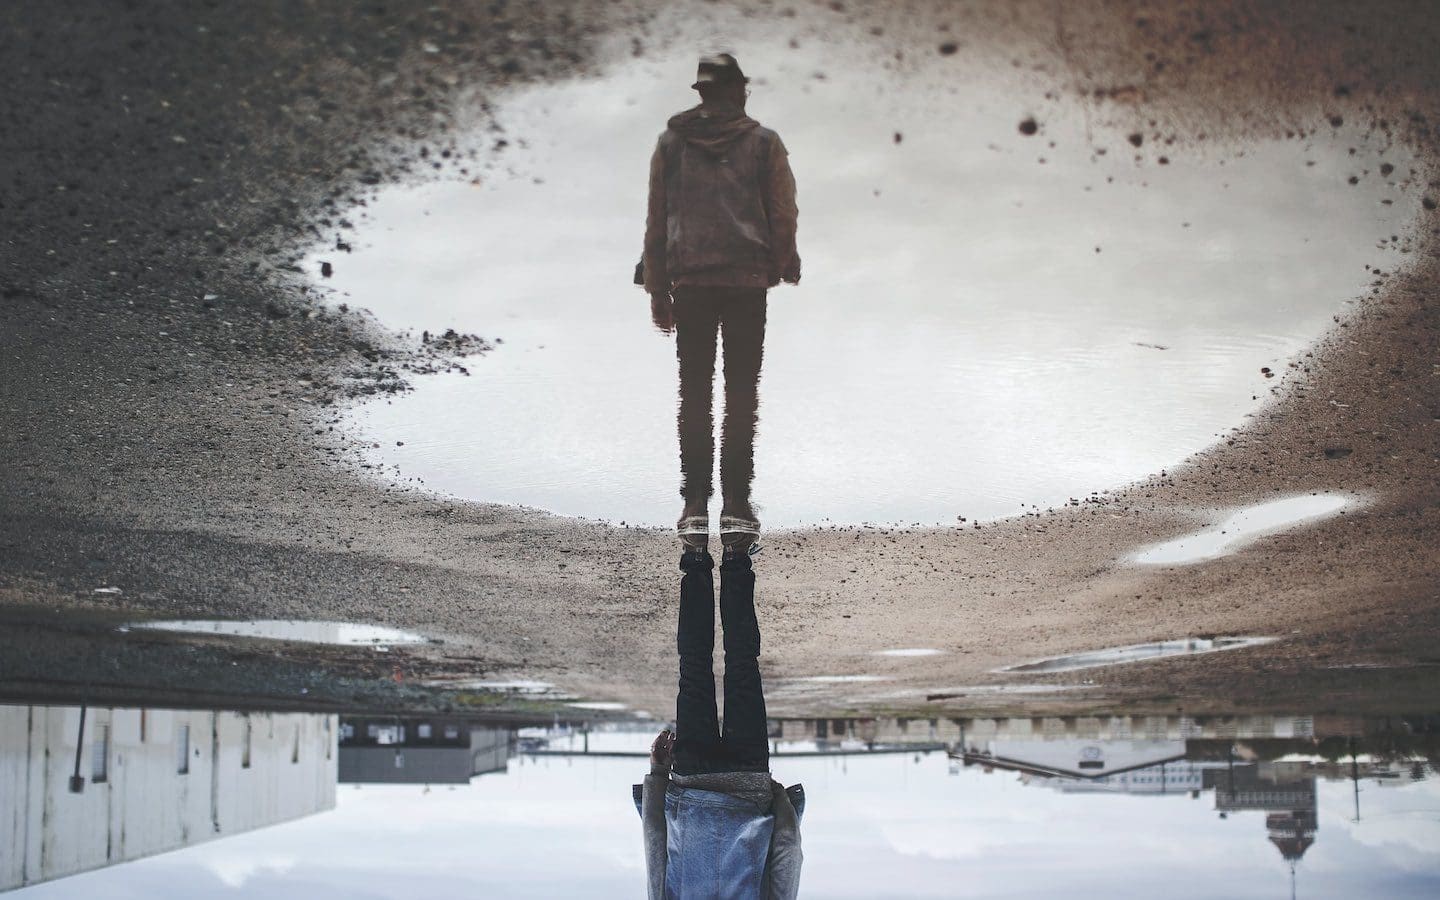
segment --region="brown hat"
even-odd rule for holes
[[[748,83],[749,79],[743,74],[735,57],[727,52],[700,57],[697,72],[697,79],[692,88],[699,89],[702,84]]]

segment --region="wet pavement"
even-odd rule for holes
[[[24,897],[291,895],[296,891],[408,898],[417,890],[550,898],[583,881],[590,896],[633,897],[642,859],[630,784],[641,780],[657,721],[580,718],[522,725],[461,716],[216,711],[205,709],[0,705],[0,771],[15,814],[0,820],[0,889],[19,888]],[[1436,721],[1434,717],[1236,714],[1227,715],[774,719],[768,725],[775,776],[804,785],[806,894],[830,897],[1052,896],[1058,883],[1077,896],[1176,896],[1427,897],[1440,887]]]

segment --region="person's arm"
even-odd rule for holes
[[[667,233],[667,198],[666,193],[664,136],[662,135],[652,155],[650,164],[647,215],[642,264],[644,286],[651,299],[652,320],[658,329],[668,333],[673,326],[670,291],[671,287],[666,255]]]
[[[643,781],[641,812],[647,875],[647,891],[649,900],[663,900],[667,855],[667,837],[665,811],[665,799],[672,759],[674,734],[663,729],[652,744],[650,760],[652,768]]]
[[[803,859],[801,844],[799,819],[789,796],[781,785],[772,782],[774,823],[768,860],[769,892],[768,896],[774,900],[794,900],[798,895],[800,875]]]
[[[766,185],[768,198],[767,209],[770,227],[771,267],[771,285],[784,281],[794,284],[800,281],[800,260],[796,245],[798,218],[795,180],[788,161],[788,152],[777,134],[769,154],[769,169]]]

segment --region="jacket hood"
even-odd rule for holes
[[[666,126],[679,134],[686,142],[717,156],[723,154],[739,139],[760,125],[757,121],[747,116],[737,107],[702,104],[671,117]]]

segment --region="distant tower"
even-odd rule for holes
[[[1283,812],[1272,812],[1266,816],[1266,825],[1269,839],[1280,851],[1284,859],[1293,864],[1299,861],[1310,846],[1314,843],[1317,824],[1316,811],[1312,809]]]
[[[1270,813],[1266,817],[1266,825],[1269,839],[1279,850],[1282,856],[1289,863],[1293,900],[1295,896],[1295,883],[1296,865],[1315,840],[1315,834],[1318,824],[1316,811],[1313,806],[1309,809]]]

